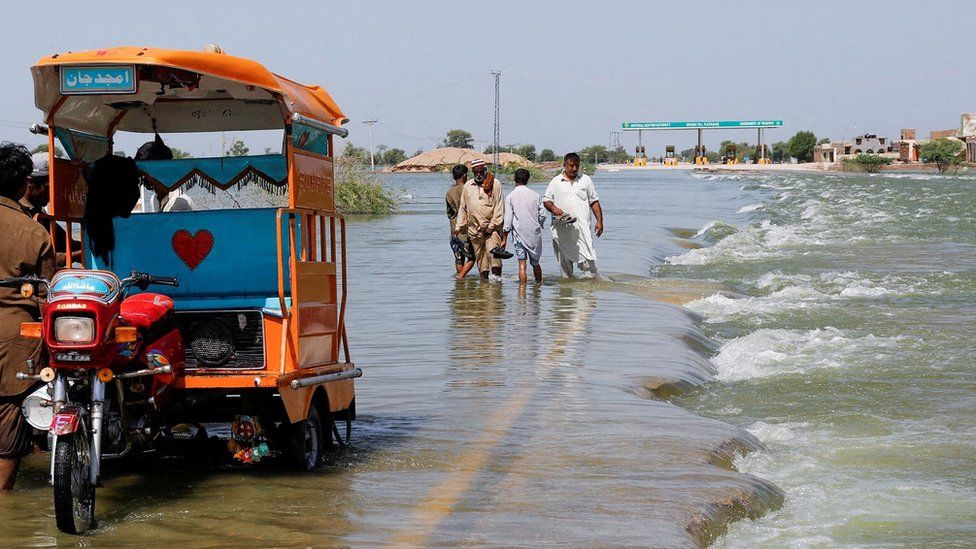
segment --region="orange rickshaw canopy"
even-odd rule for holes
[[[335,127],[349,121],[331,96],[322,87],[304,85],[271,72],[259,62],[222,53],[139,47],[117,47],[105,49],[51,55],[43,58],[31,69],[34,81],[36,106],[44,112],[46,123],[105,137],[116,130],[145,133],[263,130],[284,128],[286,116],[295,114]],[[137,88],[134,93],[62,94],[61,70],[65,67],[107,67],[112,66],[134,66],[137,77]],[[57,105],[57,111],[52,121],[50,115]]]

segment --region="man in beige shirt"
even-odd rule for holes
[[[22,296],[18,288],[2,287],[0,291],[0,492],[12,489],[21,458],[31,452],[33,444],[31,428],[21,413],[21,403],[34,382],[16,379],[17,371],[26,371],[27,359],[37,358],[38,342],[20,336],[20,323],[38,320],[39,310],[36,302]],[[55,272],[55,253],[46,230],[37,222],[25,215],[18,202],[23,196],[33,166],[28,152],[23,146],[4,143],[0,147],[0,235],[4,236],[0,244],[0,279],[36,275],[49,279]]]
[[[468,238],[474,248],[475,256],[482,279],[489,279],[489,271],[496,276],[501,276],[502,262],[491,254],[491,250],[501,245],[501,232],[504,220],[504,206],[501,185],[487,169],[485,162],[479,158],[471,162],[471,169],[474,176],[474,182],[465,185],[461,195],[461,200],[455,227],[455,235],[467,230]]]

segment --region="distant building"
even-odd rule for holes
[[[892,147],[890,141],[884,137],[879,137],[874,134],[864,134],[853,139],[850,145],[850,151],[845,147],[845,154],[859,154],[863,153],[870,154],[883,154],[887,152],[892,152]]]
[[[963,137],[962,139],[966,146],[966,162],[976,163],[976,137]]]
[[[895,151],[891,141],[885,137],[879,137],[874,134],[865,134],[849,140],[831,143],[817,146],[814,151],[814,162],[838,162],[842,156],[847,156],[861,154],[883,154],[890,153]]]
[[[893,144],[893,149],[898,152],[898,160],[904,163],[918,162],[918,143],[916,139],[916,130],[913,128],[903,128],[900,133],[900,140]]]
[[[930,140],[953,137],[958,137],[959,133],[957,129],[950,129],[946,130],[934,130],[930,131]]]
[[[830,163],[836,162],[838,155],[833,143],[817,145],[814,150],[814,162],[821,163],[825,162]]]
[[[976,163],[976,113],[962,113],[961,119],[959,136],[966,146],[966,162]]]

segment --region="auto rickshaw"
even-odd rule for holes
[[[60,530],[78,534],[94,527],[95,487],[100,484],[100,461],[170,446],[182,438],[223,441],[239,461],[288,460],[305,471],[316,467],[325,448],[346,443],[355,414],[354,380],[363,373],[351,362],[344,320],[347,298],[345,222],[334,202],[334,138],[347,136],[346,117],[324,88],[303,85],[273,73],[255,61],[228,55],[215,46],[203,51],[118,47],[45,56],[32,69],[36,105],[45,116],[31,131],[47,135],[50,166],[50,210],[41,223],[62,223],[70,233],[80,227],[84,257],[72,266],[70,237],[64,265],[52,281],[29,279],[6,281],[43,302],[41,321],[22,325],[22,335],[42,339],[47,357],[21,376],[45,384],[25,404],[25,413],[35,427],[51,430],[55,514]],[[114,243],[108,262],[86,247],[87,172],[95,161],[112,153],[116,133],[218,132],[275,129],[283,134],[282,153],[255,156],[149,160],[137,162],[142,184],[161,195],[196,185],[218,190],[256,184],[282,197],[282,207],[140,213],[113,219]],[[68,158],[54,156],[59,143]]]

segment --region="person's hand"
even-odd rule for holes
[[[598,238],[602,235],[603,231],[604,230],[602,221],[597,221],[595,225],[595,232]]]
[[[551,211],[552,215],[556,217],[562,216],[565,212],[561,209],[553,205],[553,209]]]

